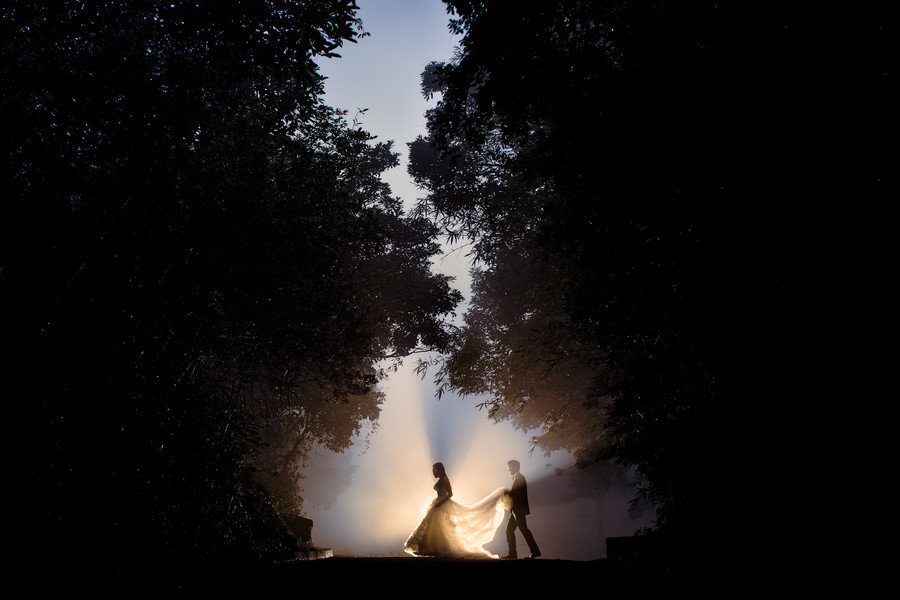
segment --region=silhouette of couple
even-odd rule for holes
[[[514,459],[507,462],[508,471],[513,480],[510,488],[501,487],[483,499],[471,505],[462,505],[451,499],[453,495],[451,484],[442,463],[435,463],[432,468],[433,474],[438,480],[434,486],[436,494],[424,517],[405,542],[405,551],[415,556],[476,556],[499,558],[482,547],[493,540],[496,531],[505,518],[505,511],[510,511],[506,532],[509,553],[503,559],[518,559],[516,547],[516,528],[521,532],[530,550],[529,559],[540,557],[541,553],[528,527],[526,517],[530,512],[525,478],[520,471],[520,463]]]

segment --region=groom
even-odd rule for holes
[[[520,464],[517,460],[509,460],[507,464],[509,473],[514,480],[508,494],[512,500],[511,513],[506,531],[509,552],[507,556],[501,557],[505,559],[517,559],[515,531],[517,527],[522,533],[531,552],[527,558],[532,559],[539,557],[541,553],[527,525],[526,517],[530,512],[528,503],[526,478],[519,472]]]

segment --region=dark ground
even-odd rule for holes
[[[260,598],[347,597],[382,592],[414,596],[425,594],[433,598],[479,596],[488,593],[526,593],[539,599],[563,593],[605,596],[612,594],[632,598],[657,597],[675,592],[722,598],[732,597],[736,581],[717,570],[700,571],[700,575],[675,574],[659,567],[616,560],[574,561],[543,558],[532,560],[451,559],[417,558],[409,556],[379,557],[336,556],[331,558],[293,561],[220,561],[173,563],[142,561],[123,567],[103,560],[84,561],[81,567],[65,569],[66,563],[38,569],[46,575],[31,580],[28,592],[88,592],[94,597],[145,597]]]

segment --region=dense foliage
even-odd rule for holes
[[[39,551],[58,552],[60,544],[116,555],[124,551],[214,552],[279,550],[294,543],[284,519],[300,512],[297,468],[312,443],[341,451],[365,422],[377,419],[381,398],[376,386],[386,365],[420,349],[442,349],[448,339],[442,321],[460,300],[446,277],[431,273],[429,258],[438,251],[433,223],[406,215],[379,175],[398,162],[389,142],[378,143],[321,102],[321,78],[313,61],[364,35],[352,1],[295,2],[268,0],[179,2],[5,2],[0,10],[0,114],[4,123],[0,231],[0,293],[4,301],[3,341],[16,355],[5,364],[19,394],[8,395],[10,425],[25,436],[8,436],[8,454],[22,459],[20,524]]]
[[[840,28],[840,44],[826,38],[817,15],[778,7],[712,2],[611,2],[578,0],[525,4],[504,0],[446,0],[453,29],[462,36],[460,54],[448,64],[431,64],[423,75],[423,92],[441,100],[429,116],[429,134],[410,145],[410,172],[427,193],[419,208],[455,240],[470,243],[476,265],[472,303],[445,359],[438,361],[437,381],[463,394],[484,394],[492,414],[536,431],[538,449],[569,448],[584,465],[607,459],[636,470],[639,494],[656,506],[661,531],[675,534],[680,557],[700,552],[722,557],[764,541],[758,534],[776,512],[771,497],[797,479],[790,456],[796,416],[809,405],[812,337],[808,308],[815,304],[826,219],[821,204],[826,189],[846,191],[867,202],[880,196],[886,161],[869,146],[854,145],[849,158],[821,123],[836,96],[817,96],[844,80],[870,109],[852,115],[861,131],[876,127],[885,107],[884,31],[875,15],[863,13]]]

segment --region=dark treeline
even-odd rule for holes
[[[619,466],[636,474],[636,497],[651,502],[660,517],[657,538],[673,542],[669,556],[734,559],[734,551],[780,534],[767,519],[795,501],[806,464],[788,461],[789,440],[806,432],[794,418],[820,401],[813,378],[821,274],[836,268],[842,250],[829,235],[828,193],[842,193],[857,206],[881,197],[886,160],[865,137],[883,130],[886,32],[877,14],[850,13],[835,28],[824,15],[757,3],[445,1],[462,47],[452,62],[427,66],[422,91],[440,100],[428,117],[429,135],[409,144],[410,172],[427,194],[414,213],[406,215],[379,175],[398,162],[392,146],[348,125],[342,114],[324,105],[315,60],[365,35],[349,1],[9,2],[0,7],[0,113],[3,123],[0,295],[3,305],[5,456],[11,467],[5,488],[15,504],[2,528],[37,559],[64,550],[94,560],[86,548],[121,557],[135,553],[267,552],[292,546],[291,518],[302,514],[301,464],[312,443],[339,450],[380,411],[379,366],[423,349],[439,351],[434,371],[444,390],[485,397],[489,414],[533,430],[538,450],[569,449],[583,465]],[[460,327],[445,324],[461,297],[429,266],[442,234],[469,245],[475,262],[473,300]]]
[[[381,397],[376,386],[385,364],[421,349],[441,349],[448,338],[442,322],[460,300],[447,278],[431,273],[429,260],[438,250],[435,226],[423,218],[407,216],[379,175],[399,162],[390,142],[377,142],[326,105],[314,58],[335,56],[340,46],[365,35],[352,2],[337,0],[310,2],[221,1],[147,2],[5,2],[0,10],[0,105],[3,133],[0,293],[3,299],[3,345],[13,355],[5,362],[6,457],[14,469],[4,489],[15,488],[15,517],[2,528],[23,533],[20,551],[28,560],[84,558],[101,565],[111,556],[268,552],[295,547],[302,502],[299,470],[312,443],[341,451],[365,422],[377,419]]]
[[[570,448],[583,466],[606,461],[635,471],[637,496],[655,505],[660,520],[652,536],[669,558],[712,559],[734,565],[787,551],[786,538],[803,545],[809,532],[795,503],[820,501],[805,486],[818,461],[810,434],[830,405],[823,389],[835,381],[816,364],[832,350],[841,309],[821,320],[823,305],[835,306],[831,281],[842,278],[855,236],[852,208],[835,215],[829,199],[839,195],[863,212],[883,199],[887,161],[880,145],[887,123],[886,21],[862,8],[837,17],[775,3],[566,1],[546,3],[446,0],[462,48],[449,64],[431,63],[423,74],[423,92],[440,100],[429,114],[429,135],[410,144],[410,172],[428,193],[418,207],[454,239],[469,245],[475,262],[473,300],[448,352],[429,365],[443,389],[489,398],[484,404],[496,419],[509,419],[533,431],[537,449]]]

